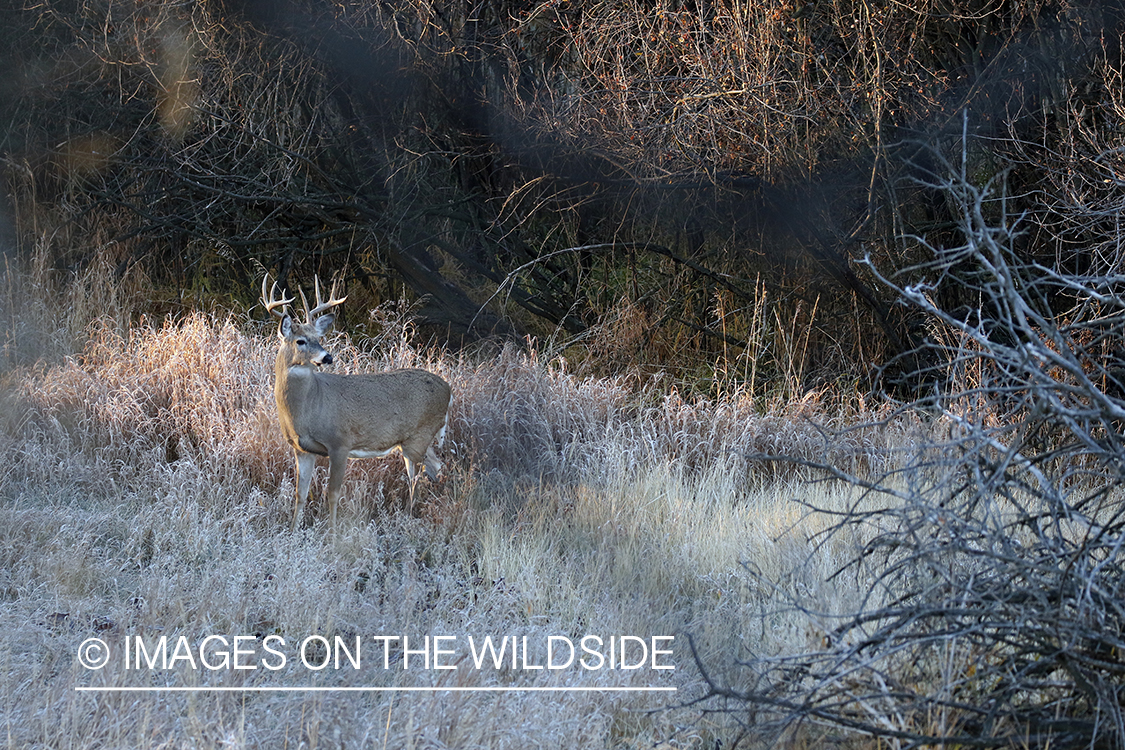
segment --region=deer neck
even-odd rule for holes
[[[318,389],[318,375],[316,366],[310,363],[293,363],[285,351],[280,351],[275,362],[275,395],[280,406],[283,402],[290,408],[302,403],[306,403]]]

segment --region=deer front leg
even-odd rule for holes
[[[294,533],[300,526],[303,516],[304,507],[308,496],[312,479],[315,472],[315,455],[295,450],[297,477],[297,486],[294,512],[291,529]]]
[[[342,493],[348,455],[347,450],[338,450],[330,454],[329,478],[328,487],[328,498],[332,530],[336,529],[338,501]]]

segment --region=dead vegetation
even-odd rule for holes
[[[681,638],[690,631],[721,661],[748,647],[745,629],[774,596],[748,586],[739,564],[750,557],[821,594],[827,607],[843,607],[850,594],[822,584],[826,559],[810,564],[807,536],[821,526],[787,498],[845,504],[846,496],[790,468],[762,468],[750,454],[766,451],[821,453],[823,412],[815,401],[763,413],[752,398],[690,399],[624,378],[577,377],[561,361],[513,346],[475,358],[413,347],[409,322],[380,311],[386,334],[376,351],[341,335],[334,344],[339,369],[355,372],[414,365],[437,371],[454,386],[444,479],[420,485],[418,517],[406,514],[401,466],[393,459],[351,462],[339,535],[328,535],[320,507],[317,526],[294,535],[285,532],[293,495],[292,459],[278,432],[271,390],[273,324],[202,314],[118,330],[110,315],[73,334],[83,346],[68,356],[5,371],[2,492],[4,627],[16,634],[5,654],[8,732],[16,743],[157,746],[171,741],[270,747],[283,740],[360,746],[387,738],[388,745],[514,747],[551,738],[560,745],[605,746],[673,740],[710,746],[738,735],[736,723],[698,723],[695,710],[676,706],[703,691]],[[530,637],[634,632],[677,636],[676,669],[656,684],[678,687],[679,694],[571,694],[546,701],[538,696],[259,696],[239,704],[227,696],[161,696],[137,702],[122,696],[75,694],[75,685],[228,684],[228,676],[184,669],[142,675],[118,667],[90,673],[74,661],[80,642],[98,636],[119,647],[126,637],[147,634],[199,640],[212,632],[257,636],[488,635]],[[896,432],[871,428],[834,445],[832,454],[853,471],[886,460]],[[337,671],[318,685],[415,685],[433,674]],[[652,685],[652,674],[592,672],[566,677],[576,687]],[[456,685],[537,685],[536,674],[468,671]],[[808,633],[795,621],[756,638],[754,648],[785,650]],[[303,674],[256,672],[249,682],[269,686],[300,685]],[[69,311],[44,303],[37,325],[51,330]],[[30,272],[7,283],[29,291],[47,282]],[[191,704],[192,722],[178,720]]]

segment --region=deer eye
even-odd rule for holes
[[[299,346],[305,346],[307,343],[306,339],[302,338],[298,338],[295,343]]]

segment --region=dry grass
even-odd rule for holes
[[[829,421],[814,401],[762,415],[749,399],[690,400],[608,378],[578,378],[563,365],[514,348],[475,360],[413,350],[405,336],[370,354],[342,337],[334,343],[341,371],[422,365],[446,376],[455,389],[445,479],[425,486],[417,518],[402,511],[405,487],[398,459],[359,461],[349,467],[341,532],[330,537],[322,522],[295,535],[285,532],[293,490],[291,455],[278,435],[272,397],[273,333],[250,322],[199,315],[157,326],[140,323],[127,330],[103,317],[86,329],[81,353],[32,366],[7,360],[0,452],[0,625],[8,635],[0,654],[3,731],[10,747],[318,746],[433,747],[702,747],[729,746],[740,729],[681,705],[703,691],[684,636],[690,632],[718,677],[736,679],[739,656],[806,649],[821,627],[805,618],[774,612],[778,593],[752,585],[742,566],[747,561],[827,614],[847,609],[854,590],[824,582],[848,550],[816,548],[810,537],[826,522],[806,515],[793,498],[843,508],[850,492],[771,469],[745,457],[757,451],[822,454],[855,471],[885,460],[899,433],[871,429],[828,440],[812,423]],[[542,644],[548,636],[675,635],[673,671],[472,669],[384,671],[371,635],[519,638]],[[282,635],[290,648],[308,635],[364,638],[364,667],[315,672],[292,666],[276,671],[127,670],[116,660],[101,671],[87,671],[75,660],[80,642],[95,635],[119,650],[130,637],[200,640],[210,635]],[[75,686],[194,685],[675,686],[679,693],[89,693]]]

